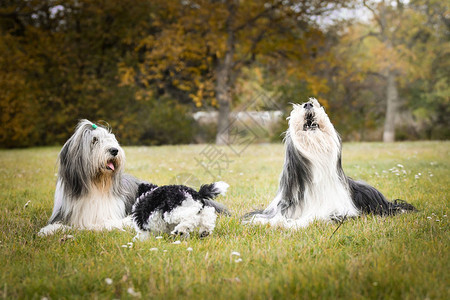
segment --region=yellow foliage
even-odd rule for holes
[[[120,79],[120,85],[133,85],[135,82],[135,76],[136,74],[134,68],[130,67],[128,67],[123,63],[119,63],[118,68]]]

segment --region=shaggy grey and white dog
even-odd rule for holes
[[[310,101],[299,105],[295,103],[289,118],[289,127],[286,133],[285,140],[286,151],[284,165],[280,179],[278,192],[275,198],[265,210],[247,214],[250,223],[270,224],[290,228],[298,228],[305,227],[315,220],[341,220],[346,217],[354,217],[364,213],[371,213],[379,215],[392,215],[398,213],[416,210],[413,206],[401,200],[390,202],[377,189],[361,181],[355,181],[344,174],[341,162],[341,140],[339,136],[324,110],[316,99],[310,99]]]
[[[53,234],[56,230],[66,228],[70,226],[81,229],[91,229],[96,230],[121,228],[125,225],[132,225],[131,218],[126,216],[131,213],[131,209],[136,197],[140,181],[133,177],[123,173],[125,161],[125,155],[114,135],[106,128],[86,120],[81,120],[78,124],[74,133],[64,145],[59,155],[59,168],[55,194],[53,212],[47,225],[39,231],[39,235]]]

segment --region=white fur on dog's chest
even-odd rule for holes
[[[69,224],[79,228],[90,229],[110,228],[117,227],[114,223],[120,223],[125,216],[125,205],[122,199],[113,196],[112,193],[103,191],[97,187],[93,187],[88,194],[77,199],[65,202],[67,206],[65,211],[70,211],[71,213],[69,220]]]
[[[336,215],[337,216],[355,216],[359,213],[354,206],[349,193],[345,186],[340,182],[338,178],[327,177],[320,178],[322,179],[318,182],[314,182],[312,185],[308,185],[305,190],[303,207],[300,210],[299,214],[293,217],[307,220],[309,222],[315,219],[322,220],[329,220],[330,216]]]
[[[329,220],[331,216],[354,216],[358,215],[358,211],[354,205],[349,191],[345,181],[341,180],[337,168],[338,163],[337,159],[339,152],[339,144],[332,138],[323,140],[328,141],[332,140],[334,142],[328,143],[326,147],[321,147],[312,152],[302,152],[310,160],[311,166],[311,182],[305,186],[304,200],[301,206],[292,207],[291,218],[298,219],[298,226],[303,227],[315,220]],[[320,140],[313,140],[310,145],[321,145]]]

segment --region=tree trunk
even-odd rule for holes
[[[217,100],[219,106],[218,123],[216,139],[216,145],[222,145],[229,143],[229,116],[232,100],[231,89],[232,91],[232,79],[233,59],[235,47],[235,33],[233,29],[235,14],[238,3],[239,2],[235,0],[228,3],[228,17],[226,21],[227,39],[225,54],[222,61],[218,65],[215,91]]]
[[[217,74],[216,91],[216,95],[219,106],[219,110],[217,127],[216,144],[221,145],[227,144],[229,140],[229,116],[231,104],[231,96],[230,89],[227,78],[224,71],[219,71]]]
[[[387,103],[385,120],[383,136],[383,142],[395,142],[395,126],[399,100],[398,96],[398,92],[395,73],[391,70],[389,70],[387,76],[387,88],[386,92],[387,96]]]

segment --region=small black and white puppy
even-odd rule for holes
[[[139,196],[132,208],[132,217],[137,233],[136,239],[144,240],[148,238],[151,233],[169,233],[173,235],[189,236],[191,232],[198,230],[201,237],[207,236],[211,234],[215,227],[217,215],[216,212],[228,214],[226,208],[213,200],[216,196],[225,194],[229,186],[226,182],[221,181],[215,183],[202,185],[198,192],[191,188],[183,185],[172,185],[160,186],[144,183],[139,185],[138,192]]]

